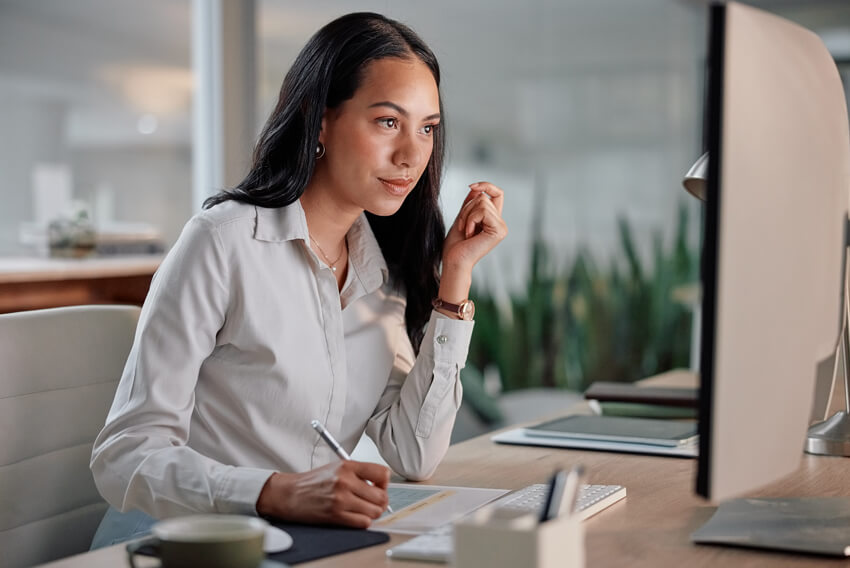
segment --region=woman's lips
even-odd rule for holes
[[[407,194],[414,180],[411,178],[378,178],[390,194],[398,196],[403,196]]]

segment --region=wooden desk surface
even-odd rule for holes
[[[29,283],[41,281],[100,278],[122,276],[148,275],[153,274],[163,259],[163,255],[134,255],[98,257],[75,259],[37,257],[0,257],[0,283],[13,283],[20,282]]]
[[[154,273],[162,260],[163,255],[130,255],[73,259],[29,257],[0,257],[0,313],[74,305],[88,304],[119,303],[141,305],[146,297]]]
[[[696,460],[584,451],[496,445],[483,436],[451,447],[437,474],[427,483],[515,489],[528,484],[543,482],[554,468],[581,463],[587,467],[590,483],[621,484],[627,487],[628,497],[586,521],[586,557],[588,567],[637,566],[733,566],[738,567],[835,565],[837,560],[722,547],[692,545],[688,536],[706,521],[715,508],[693,495]],[[850,495],[850,460],[843,458],[815,457],[801,454],[801,466],[796,474],[759,492],[758,496],[825,496]],[[306,568],[368,567],[383,566],[387,568],[426,568],[434,565],[415,562],[390,561],[385,556],[385,549],[410,537],[393,535],[388,545],[369,548],[300,565]],[[45,565],[54,568],[102,568],[126,565],[123,546],[119,545]]]

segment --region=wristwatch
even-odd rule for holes
[[[446,302],[439,298],[435,298],[432,303],[434,309],[442,309],[453,313],[459,319],[466,321],[470,321],[473,319],[475,311],[475,306],[473,301],[468,299],[460,302],[460,304],[454,304]]]

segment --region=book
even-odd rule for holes
[[[667,419],[695,419],[699,416],[696,408],[678,407],[655,404],[649,404],[611,401],[609,402],[598,402],[599,408],[599,413],[605,416],[618,416],[642,418]]]
[[[602,402],[626,402],[690,408],[697,408],[699,388],[664,387],[640,386],[628,383],[598,381],[591,384],[584,394],[585,399],[593,399]]]
[[[695,422],[686,422],[656,419],[591,415],[573,415],[537,424],[525,429],[529,436],[549,437],[636,444],[673,447],[683,446],[694,442],[697,437],[697,427]]]

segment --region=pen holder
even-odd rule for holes
[[[516,568],[521,566],[531,568],[584,568],[584,533],[581,521],[576,515],[566,515],[540,523],[535,515],[491,507],[482,509],[468,519],[458,522],[454,528],[454,567],[459,568]]]

